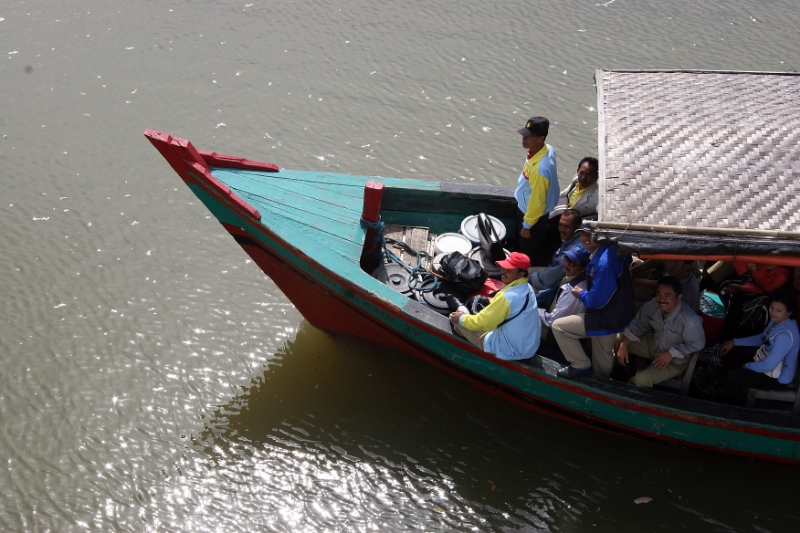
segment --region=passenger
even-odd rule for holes
[[[796,297],[789,292],[779,291],[769,297],[769,312],[770,322],[762,333],[749,337],[733,339],[722,343],[720,347],[721,358],[725,367],[731,368],[725,375],[722,390],[722,399],[727,403],[742,405],[746,397],[746,388],[771,389],[785,389],[794,380],[800,343],[800,332],[796,321],[791,319],[797,310]]]
[[[505,360],[518,360],[531,358],[535,355],[540,343],[541,326],[537,316],[536,296],[527,281],[527,272],[530,265],[529,259],[524,253],[512,252],[507,259],[496,262],[501,268],[501,281],[506,285],[492,297],[490,303],[478,313],[472,316],[463,305],[449,315],[455,331],[483,351],[494,354],[497,358]],[[449,299],[448,304],[452,306]]]
[[[752,262],[734,261],[733,264],[738,275],[743,277],[728,284],[723,283],[720,286],[725,294],[734,295],[740,292],[755,294],[766,294],[777,290],[789,280],[789,274],[783,266],[759,264]]]
[[[640,387],[652,387],[653,385],[683,374],[689,366],[689,355],[703,349],[705,342],[702,320],[682,298],[682,284],[676,277],[664,276],[656,282],[655,298],[645,303],[638,312],[631,323],[618,338],[617,360],[624,365],[628,365],[630,353],[653,361],[648,367],[637,372],[628,382]]]
[[[578,243],[564,254],[562,271],[564,275],[551,304],[545,309],[539,308],[538,312],[542,327],[542,341],[538,351],[539,354],[564,364],[569,364],[563,355],[553,335],[549,334],[553,321],[562,317],[584,313],[585,309],[581,301],[572,294],[571,290],[575,287],[585,289],[587,285],[585,272],[590,259],[590,252]]]
[[[585,313],[556,319],[552,325],[552,331],[559,346],[570,365],[559,370],[558,377],[573,378],[589,372],[593,367],[595,375],[607,378],[612,373],[614,357],[613,351],[616,335],[627,327],[634,315],[632,287],[629,270],[630,254],[619,255],[613,247],[594,242],[587,226],[581,229],[581,243],[591,254],[591,259],[587,267],[587,289],[574,288],[570,291],[585,307]],[[584,338],[591,338],[594,367],[579,341]]]
[[[695,313],[699,312],[700,304],[700,280],[693,274],[694,260],[666,260],[654,263],[649,260],[639,264],[639,268],[650,266],[656,266],[656,273],[660,270],[658,266],[662,267],[663,275],[675,277],[681,282],[682,292],[682,301],[691,307]],[[632,269],[635,298],[639,307],[654,296],[654,292],[659,278],[655,279],[643,279],[635,276],[634,268]]]
[[[574,210],[570,209],[564,211],[558,223],[558,231],[561,241],[561,245],[553,255],[550,265],[545,268],[539,267],[532,267],[535,271],[528,277],[528,281],[537,293],[540,291],[556,286],[563,276],[564,269],[563,265],[563,261],[566,251],[577,245],[580,246],[580,236],[577,230],[582,224],[583,220],[581,214]]]
[[[723,329],[722,338],[726,340],[732,339],[737,336],[749,336],[762,332],[769,320],[766,304],[768,298],[768,294],[778,289],[788,281],[789,275],[785,268],[781,266],[760,264],[749,262],[734,261],[734,266],[741,277],[737,280],[727,281],[720,285],[722,293],[726,297],[728,310]]]
[[[549,120],[543,117],[533,117],[518,131],[522,136],[522,146],[528,150],[527,160],[519,177],[514,195],[518,205],[517,222],[517,230],[518,238],[517,251],[524,253],[530,258],[532,266],[547,266],[551,261],[553,252],[557,246],[551,246],[548,231],[549,214],[557,205],[559,192],[555,150],[545,142],[549,129]]]
[[[580,162],[575,176],[567,187],[560,192],[559,206],[550,216],[555,216],[560,213],[562,209],[574,209],[587,219],[595,219],[597,215],[598,191],[598,160],[593,157],[584,157]]]

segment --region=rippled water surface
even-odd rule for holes
[[[516,131],[530,115],[545,114],[553,123],[548,141],[557,149],[561,181],[568,180],[581,157],[596,150],[595,68],[699,68],[783,71],[800,69],[800,15],[795,2],[705,1],[410,2],[230,1],[4,1],[0,5],[0,465],[0,530],[9,531],[576,531],[795,531],[800,525],[795,468],[726,458],[598,433],[507,404],[417,360],[354,339],[333,337],[310,326],[214,220],[141,135],[148,126],[190,139],[197,147],[276,163],[286,168],[513,185],[524,157]],[[632,503],[640,495],[654,498],[646,506]]]

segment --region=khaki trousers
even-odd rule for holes
[[[614,355],[613,351],[616,334],[587,337],[584,321],[585,314],[580,314],[559,318],[552,324],[552,332],[563,354],[574,368],[584,368],[592,364],[594,375],[606,378],[610,376],[614,363]],[[591,338],[592,344],[592,360],[587,356],[580,341],[585,338]]]
[[[681,375],[685,372],[690,363],[677,364],[672,361],[667,367],[660,369],[656,368],[651,364],[644,369],[637,372],[628,382],[639,387],[651,388],[653,385]],[[651,332],[647,332],[642,335],[639,341],[635,341],[628,344],[628,353],[653,361],[659,354],[654,345],[654,339]],[[622,343],[623,335],[618,333],[617,340],[617,346]]]
[[[464,327],[459,324],[454,324],[454,328],[455,332],[469,341],[474,345],[485,352],[483,339],[489,333],[484,331],[471,331]]]

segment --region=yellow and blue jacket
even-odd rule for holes
[[[471,331],[489,331],[484,338],[484,350],[502,360],[515,360],[526,359],[534,356],[539,346],[541,335],[541,326],[535,294],[525,278],[521,278],[508,284],[493,296],[488,306],[476,315],[461,315],[459,324]]]
[[[528,229],[534,225],[540,217],[552,211],[558,203],[560,191],[558,181],[555,150],[549,145],[545,145],[537,154],[529,154],[518,181],[514,196],[518,203],[519,210],[524,213],[523,226]]]

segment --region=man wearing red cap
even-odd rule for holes
[[[501,281],[506,285],[493,296],[489,305],[475,315],[470,314],[463,305],[450,314],[450,320],[454,325],[455,331],[479,348],[504,360],[518,360],[531,358],[535,355],[540,342],[541,328],[536,300],[533,290],[527,282],[527,272],[530,267],[530,259],[523,253],[513,252],[504,260],[498,261],[497,265],[501,267]]]

